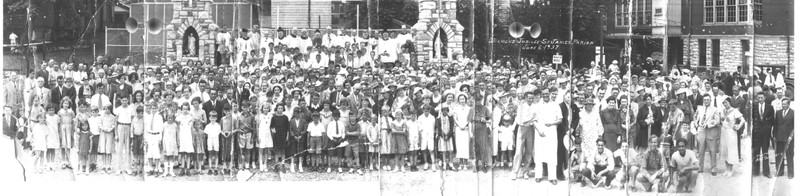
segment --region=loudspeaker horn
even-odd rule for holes
[[[126,20],[125,24],[126,30],[130,33],[135,33],[138,29],[138,22],[135,18],[131,17],[130,17]]]
[[[525,27],[525,29],[529,31],[531,37],[534,38],[534,39],[539,37],[542,31],[542,28],[540,24],[538,23],[534,23],[530,26]]]
[[[163,27],[163,24],[161,20],[157,18],[151,18],[148,22],[147,28],[148,26],[148,32],[151,34],[159,34]]]
[[[508,28],[509,28],[509,33],[512,37],[516,38],[520,38],[524,34],[525,28],[521,23],[515,22],[511,24],[510,24]]]

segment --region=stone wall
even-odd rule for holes
[[[195,61],[213,59],[214,55],[214,49],[215,37],[209,33],[209,26],[215,23],[212,14],[212,0],[172,0],[176,3],[173,10],[173,17],[172,21],[165,21],[166,25],[164,29],[167,34],[167,59],[168,63],[177,62],[183,63],[189,60]],[[197,31],[199,39],[199,47],[197,57],[183,57],[183,34],[189,27],[193,27]]]
[[[765,37],[757,36],[755,40],[755,65],[789,65],[793,63],[793,59],[794,55],[793,50],[793,36],[783,37]]]
[[[432,0],[420,0],[419,5],[420,12],[418,22],[412,28],[414,31],[417,55],[417,62],[430,62],[436,59],[431,59],[431,52],[433,49],[432,41],[437,30],[441,29],[446,32],[447,40],[448,58],[441,58],[443,63],[450,62],[454,54],[459,54],[463,55],[463,33],[464,27],[460,24],[456,18],[456,0],[444,0],[440,1]]]

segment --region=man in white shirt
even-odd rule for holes
[[[129,151],[130,140],[133,136],[131,129],[131,123],[133,118],[135,114],[135,108],[129,105],[129,96],[125,95],[119,97],[121,104],[119,107],[115,108],[114,111],[117,115],[117,122],[115,138],[117,142],[114,144],[116,145],[115,149],[116,155],[113,156],[120,161],[115,161],[116,168],[117,170],[117,174],[121,174],[123,170],[129,175],[131,175],[130,157],[130,149]]]
[[[524,173],[525,178],[528,178],[527,172],[533,163],[532,156],[534,136],[534,124],[536,121],[536,114],[534,108],[539,105],[537,103],[541,97],[541,91],[537,91],[535,92],[527,92],[524,94],[525,98],[525,102],[519,104],[517,111],[518,113],[515,122],[518,122],[519,126],[516,141],[517,148],[515,152],[513,163],[512,174],[513,175],[512,179],[518,178],[521,164],[526,162],[525,175]]]
[[[551,183],[557,185],[556,172],[563,172],[556,170],[557,152],[556,150],[558,146],[557,133],[557,125],[560,124],[562,119],[561,112],[554,112],[556,111],[560,111],[560,106],[551,98],[555,98],[558,95],[555,86],[550,89],[541,89],[541,95],[543,100],[536,112],[537,122],[534,123],[536,132],[534,141],[534,154],[538,172],[535,172],[537,182],[541,181],[544,175],[545,171],[542,165],[547,164],[548,177]],[[533,93],[536,94],[537,90]]]
[[[96,87],[96,91],[95,95],[92,96],[89,103],[92,108],[104,108],[112,105],[111,104],[109,97],[105,94],[106,89],[104,84],[103,83],[99,83]]]
[[[691,188],[695,186],[698,176],[698,172],[696,170],[701,169],[698,165],[698,161],[697,156],[693,151],[686,149],[688,142],[684,139],[679,139],[676,144],[678,150],[671,155],[670,161],[670,165],[675,171],[674,177],[677,181],[676,190],[678,192],[691,192]]]

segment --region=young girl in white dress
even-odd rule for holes
[[[258,129],[257,136],[258,134],[256,147],[258,148],[259,156],[259,167],[261,171],[268,171],[267,164],[271,156],[273,145],[272,134],[271,135],[270,125],[272,117],[272,108],[270,102],[266,102],[265,104],[261,106],[261,110],[256,119],[258,124],[257,131]]]
[[[175,117],[178,127],[178,138],[179,156],[179,160],[183,167],[179,174],[180,175],[185,175],[190,165],[194,151],[194,144],[192,132],[192,126],[194,119],[190,112],[190,107],[188,102],[181,103],[181,110]]]

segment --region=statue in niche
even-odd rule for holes
[[[436,32],[433,37],[433,57],[436,58],[447,58],[447,36],[445,31],[441,28],[439,28]]]
[[[185,30],[183,38],[183,56],[190,57],[198,57],[199,43],[197,31],[192,27],[190,27]]]

